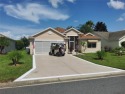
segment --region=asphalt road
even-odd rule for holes
[[[120,77],[115,77],[105,78],[89,80],[76,81],[70,82],[59,83],[40,85],[35,85],[20,87],[12,88],[8,88],[0,89],[0,94],[125,94],[125,76],[118,76]]]

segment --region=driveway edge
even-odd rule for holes
[[[36,68],[35,55],[33,55],[32,58],[33,58],[32,63],[32,69],[31,69],[18,78],[15,80],[13,81],[15,82],[20,81],[30,73],[34,70],[36,69]]]

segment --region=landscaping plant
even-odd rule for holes
[[[15,64],[15,67],[17,63],[18,64],[20,59],[23,57],[22,53],[19,51],[15,50],[8,53],[8,58],[12,60],[14,66]]]
[[[118,47],[114,49],[114,53],[119,56],[122,56],[124,54],[125,50],[125,48],[121,47]]]
[[[106,55],[106,52],[102,50],[101,51],[97,51],[96,53],[98,57],[98,59],[103,60]]]

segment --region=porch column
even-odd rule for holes
[[[66,53],[68,53],[68,39],[65,39],[66,47]]]

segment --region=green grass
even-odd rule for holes
[[[22,50],[23,58],[20,60],[21,64],[17,64],[17,66],[12,65],[12,61],[8,59],[7,55],[0,55],[0,82],[9,82],[14,80],[26,72],[30,69],[32,68],[32,56],[25,53],[27,52],[23,51]]]
[[[98,60],[97,57],[96,53],[86,53],[88,54],[81,55],[77,55],[77,57],[81,58],[94,63],[97,64],[111,67],[125,70],[125,55],[121,56],[117,56],[113,53],[105,53],[107,54],[105,58],[104,56],[104,60]]]

